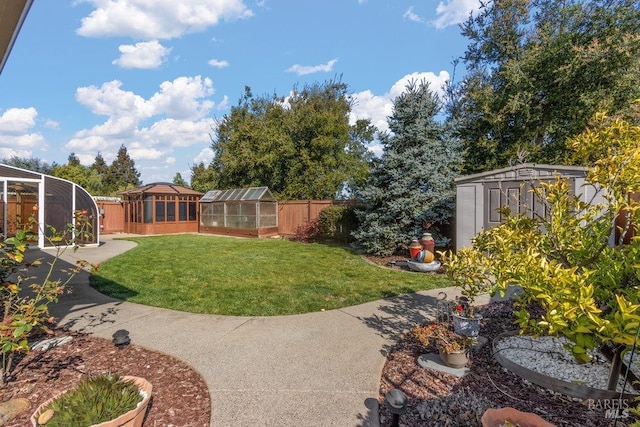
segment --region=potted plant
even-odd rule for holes
[[[51,427],[93,426],[106,427],[138,427],[142,426],[152,392],[152,385],[143,378],[106,373],[83,378],[77,386],[58,395],[41,404],[31,416],[32,427],[46,426]]]
[[[475,307],[469,303],[469,298],[462,296],[457,298],[451,314],[454,331],[458,334],[475,338],[479,335],[480,323],[483,316],[476,312]]]
[[[476,299],[481,295],[492,293],[496,287],[491,275],[487,274],[489,268],[488,261],[483,254],[468,248],[461,248],[456,255],[451,252],[441,253],[448,277],[452,280],[454,286],[460,289],[461,296],[456,298],[456,302],[451,313],[455,331],[459,334],[475,337],[479,336],[479,329],[482,316],[477,313],[474,304]],[[482,239],[481,235],[475,237]]]
[[[425,347],[433,343],[438,350],[440,358],[448,366],[454,368],[462,368],[467,364],[469,348],[473,345],[473,339],[467,336],[456,334],[447,323],[437,322],[415,326],[412,332],[414,335]]]

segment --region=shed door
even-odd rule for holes
[[[528,193],[525,183],[521,181],[504,181],[502,182],[494,182],[486,183],[484,187],[484,204],[485,208],[484,217],[484,229],[486,230],[500,224],[504,218],[499,211],[501,207],[507,205],[513,215],[523,212],[528,201],[527,199]]]
[[[502,182],[489,182],[484,184],[484,204],[485,208],[484,217],[484,226],[485,230],[500,224],[505,217],[499,213],[499,209],[507,204],[512,215],[525,214],[530,217],[542,217],[548,214],[544,201],[537,200],[531,189],[533,185],[541,181],[504,181]],[[569,178],[569,188],[570,194],[575,194],[575,178]]]

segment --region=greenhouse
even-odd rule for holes
[[[42,248],[55,246],[47,238],[52,236],[51,226],[57,230],[64,230],[69,223],[73,223],[74,211],[85,211],[92,227],[92,235],[90,239],[80,242],[89,245],[96,245],[99,240],[98,211],[96,204],[88,192],[78,185],[66,180],[6,165],[0,163],[0,190],[2,194],[0,214],[0,232],[4,239],[13,236],[16,232],[29,224],[29,217],[34,216],[37,223],[37,241],[30,242]]]
[[[206,193],[200,200],[200,221],[199,232],[204,233],[251,237],[262,237],[278,234],[278,204],[268,187],[252,187],[248,188],[223,190],[213,190]]]

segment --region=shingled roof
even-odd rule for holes
[[[123,191],[119,194],[128,195],[148,194],[169,195],[197,195],[201,196],[205,193],[200,192],[171,183],[161,182],[149,184]]]

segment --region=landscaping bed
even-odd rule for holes
[[[503,368],[491,355],[490,343],[472,354],[469,372],[462,378],[423,368],[417,363],[417,357],[430,351],[409,333],[400,339],[389,353],[382,374],[379,399],[381,410],[381,424],[388,427],[392,422],[392,415],[384,406],[384,394],[394,388],[400,388],[408,397],[408,413],[401,416],[401,426],[451,426],[468,427],[481,426],[480,417],[487,408],[511,407],[523,411],[536,413],[546,420],[559,426],[584,427],[603,427],[613,425],[614,420],[606,417],[604,408],[595,408],[586,401],[555,393],[527,382]],[[490,340],[501,333],[514,329],[514,319],[509,301],[482,306],[479,311],[484,318],[480,334]],[[632,418],[618,419],[617,426],[622,427],[630,424]]]
[[[31,404],[31,408],[4,426],[7,427],[22,427],[30,425],[29,418],[37,406],[57,394],[74,387],[84,375],[108,372],[143,377],[149,381],[153,387],[151,402],[144,426],[173,426],[206,427],[210,425],[211,402],[206,384],[197,371],[183,362],[171,356],[130,344],[122,348],[116,348],[110,340],[89,335],[57,330],[55,336],[73,336],[72,341],[44,351],[32,350],[30,354],[18,361],[5,388],[0,388],[0,403],[12,398],[27,398]]]

